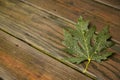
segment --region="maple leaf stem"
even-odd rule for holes
[[[91,58],[88,58],[88,61],[86,65],[84,71],[83,69],[83,73],[86,73],[89,65],[91,61]]]

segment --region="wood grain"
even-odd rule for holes
[[[21,0],[33,6],[36,6],[37,8],[41,7],[45,9],[58,15],[64,16],[63,17],[76,22],[79,16],[83,16],[85,19],[89,19],[91,22],[91,24],[93,24],[97,26],[98,31],[100,31],[104,26],[108,25],[110,26],[110,30],[111,34],[113,37],[114,41],[117,41],[115,42],[120,43],[120,37],[116,35],[120,35],[120,27],[119,29],[120,25],[120,10],[117,10],[112,8],[108,6],[103,5],[93,1],[94,0],[74,0],[76,1],[72,0],[46,0],[48,1],[42,0]]]
[[[63,51],[64,45],[62,45],[63,37],[63,29],[68,27],[69,26],[73,26],[75,25],[68,20],[59,16],[54,15],[50,13],[45,10],[17,0],[3,0],[5,1],[0,1],[0,29],[5,32],[26,43],[33,47],[38,49],[45,54],[46,53],[48,54],[46,55],[53,56],[58,60],[60,60],[66,57],[70,57],[71,56],[66,53]],[[106,61],[99,64],[95,62],[93,62],[90,66],[89,71],[95,75],[96,75],[98,79],[103,80],[119,80],[120,77],[119,76],[120,68],[116,66],[120,66],[120,56],[117,52],[116,54]],[[27,54],[20,54],[19,53],[20,59],[21,60],[23,60],[21,63],[18,59],[19,57],[18,57],[16,63],[19,62],[18,65],[23,65],[23,66],[29,63],[30,63],[28,59],[26,62],[27,56],[28,56],[32,57],[33,55],[28,55],[29,52],[28,51],[30,50],[30,54],[35,53],[31,51],[34,49],[29,49],[25,46],[25,50],[26,52],[26,48],[27,48]],[[20,78],[23,75],[23,79],[27,74],[29,74],[35,78],[37,79],[35,75],[33,75],[33,73],[36,73],[38,68],[35,67],[37,70],[33,71],[32,75],[30,72],[31,68],[29,71],[26,67],[21,69],[24,70],[22,71],[27,70],[25,74],[22,74],[19,72],[15,74],[19,74]],[[10,52],[6,52],[5,49],[8,48],[4,46],[4,49],[2,45],[6,44],[2,42],[1,45],[4,50],[0,53],[3,55],[2,61],[6,60],[5,59],[3,54],[7,54]],[[11,54],[9,55],[4,55],[10,57],[11,55],[10,60],[12,59],[11,63],[13,64],[12,61],[15,60],[16,60],[16,57],[12,57],[12,56],[16,56]],[[83,68],[84,64],[84,63],[80,65],[74,65],[79,67],[79,69]],[[46,64],[47,65],[56,64],[59,63],[59,62],[54,59],[53,60],[57,62],[54,64],[54,63]],[[10,41],[14,41],[13,42],[9,42],[10,46],[15,41],[9,39]],[[15,51],[10,48],[14,48],[14,46],[13,46],[11,46],[8,51],[10,50]],[[9,69],[8,68],[4,69],[5,66],[3,66],[2,69],[3,70]],[[34,62],[32,62],[33,66],[36,65],[36,63]],[[53,70],[54,73],[57,73],[55,72],[57,71]],[[68,75],[69,72],[68,71],[66,75]],[[80,80],[78,79],[72,79],[75,80]],[[32,59],[37,59],[36,57]],[[3,64],[1,65],[6,65],[8,64]],[[9,65],[7,66],[11,67],[11,65]],[[24,46],[20,47],[20,48],[24,47]],[[42,63],[44,64],[44,60]],[[70,67],[68,70],[71,69]],[[85,78],[87,77],[82,76]],[[116,28],[120,29],[117,27],[116,27]],[[20,42],[19,46],[21,44]],[[4,62],[7,63],[7,62],[8,61]],[[59,66],[58,64],[57,68]],[[12,66],[15,67],[17,66]],[[79,74],[81,75],[80,72]],[[52,74],[55,75],[57,74]],[[53,79],[56,80],[58,79]],[[59,79],[62,80],[64,79]],[[16,46],[18,46],[17,44]],[[51,57],[50,59],[52,59]],[[14,73],[13,75],[15,75]],[[38,62],[39,64],[39,61]],[[27,63],[24,63],[25,62]],[[13,68],[12,69],[13,71]],[[47,72],[47,69],[46,70]]]
[[[120,10],[120,1],[118,0],[93,0],[98,2],[100,2],[98,3],[104,4],[113,8],[118,9]]]
[[[4,80],[80,80],[78,79],[87,80],[91,80],[91,79],[76,71],[69,67],[68,67],[61,63],[48,56],[43,53],[42,53],[26,44],[19,40],[1,31],[0,32],[0,77]]]

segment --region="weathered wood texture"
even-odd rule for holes
[[[45,9],[58,15],[60,15],[68,19],[76,22],[79,16],[82,15],[85,19],[89,19],[91,22],[91,24],[95,24],[97,27],[98,31],[102,29],[104,26],[109,25],[110,27],[110,31],[112,36],[113,36],[115,42],[120,43],[120,37],[117,35],[120,35],[120,10],[113,8],[110,7],[105,5],[100,4],[93,0],[46,0],[48,1],[44,0],[24,0],[24,2],[25,2],[32,5],[37,7],[37,8],[41,7]],[[114,3],[115,3],[115,1],[113,2]],[[116,2],[117,3],[118,3],[120,2]]]
[[[82,74],[63,64],[57,61],[52,58],[51,58],[43,53],[40,52],[26,44],[19,40],[1,31],[0,32],[0,78],[2,78],[4,80],[80,80],[78,79],[87,80],[91,80],[91,79]]]
[[[118,0],[93,0],[98,2],[100,2],[98,3],[105,4],[107,6],[109,6],[113,8],[118,9],[120,10],[120,1]]]
[[[57,59],[58,60],[64,62],[61,60],[65,57],[69,57],[71,55],[66,54],[63,50],[64,47],[61,42],[62,42],[63,38],[63,29],[68,27],[66,26],[74,26],[71,20],[64,19],[67,18],[72,20],[75,21],[78,15],[73,15],[72,10],[74,11],[78,8],[71,8],[71,11],[67,11],[70,10],[70,6],[67,4],[63,6],[63,0],[57,1],[58,0],[51,1],[53,0],[47,0],[48,2],[44,0],[28,0],[32,2],[31,3],[19,1],[20,0],[1,0],[0,3],[0,30],[1,30],[15,37],[14,39],[7,36],[8,35],[2,35],[5,34],[1,32],[1,41],[0,45],[1,49],[0,55],[2,56],[0,61],[1,65],[0,70],[2,70],[2,73],[7,74],[4,76],[10,75],[12,72],[11,76],[13,76],[13,78],[12,78],[8,76],[8,78],[14,79],[14,78],[14,74],[16,77],[15,78],[20,78],[23,80],[27,76],[28,80],[29,80],[29,78],[32,80],[41,80],[43,79],[38,79],[36,74],[39,74],[44,75],[44,70],[46,71],[43,80],[45,80],[46,77],[51,80],[68,80],[70,76],[71,80],[79,80],[81,79],[77,79],[80,77],[84,79],[81,80],[89,80],[89,78],[77,72],[72,69],[53,59],[45,55],[46,54]],[[106,61],[99,64],[93,61],[89,68],[89,71],[95,75],[98,79],[103,80],[119,80],[120,78],[120,73],[119,75],[120,69],[120,54],[116,52],[116,54],[111,57]],[[107,20],[107,19],[103,17],[101,18],[99,17],[97,15],[91,13],[90,15],[95,16],[93,15],[97,16],[97,18],[93,19],[93,23],[97,23],[98,26],[99,22],[95,22],[99,20],[101,25],[104,25]],[[116,26],[111,27],[112,34],[116,40],[119,40],[119,36],[114,35],[116,34],[119,35],[119,31],[120,27]],[[42,7],[48,10],[52,11],[53,7],[59,10],[61,11],[56,11],[57,15],[61,15],[66,18],[63,18],[55,15],[50,12],[40,8],[41,7]],[[111,17],[116,16],[114,20],[119,20],[119,17],[118,17],[112,13],[116,13],[118,15],[119,11],[114,10],[110,13],[106,12],[106,14],[112,14],[113,16],[109,17],[112,19]],[[73,66],[73,68],[76,66],[80,69],[82,69],[84,65],[84,62],[83,64]],[[24,42],[35,48],[39,50],[39,51],[36,50],[23,43]],[[11,61],[10,64],[6,64],[9,62],[7,62],[5,57],[3,56],[7,56],[9,61]],[[16,64],[18,61],[18,66],[23,67],[21,68],[18,67],[13,63],[14,59]],[[112,20],[108,19],[112,25],[114,25],[113,24]],[[81,2],[85,4],[85,0],[81,0]],[[119,25],[119,22],[115,22],[116,25]],[[118,32],[113,32],[114,30],[118,30]],[[19,39],[23,41],[23,42],[16,40]],[[91,16],[87,17],[91,19],[92,21]],[[102,18],[104,18],[104,21],[104,22],[100,20],[103,20]],[[2,37],[6,37],[3,40]],[[57,71],[60,66],[60,68],[58,72]],[[64,73],[63,71],[67,72],[68,73]],[[88,11],[87,15],[89,13],[89,9]],[[24,69],[25,73],[23,74]],[[5,60],[6,62],[2,62]],[[83,15],[86,17],[88,16]],[[56,67],[52,66],[55,65]],[[77,5],[77,0],[76,3]],[[71,18],[73,17],[74,19]],[[15,50],[16,52],[13,51]],[[45,69],[43,70],[40,69]],[[69,71],[74,71],[72,72]],[[56,77],[54,76],[57,75]],[[52,75],[52,79],[51,78]]]

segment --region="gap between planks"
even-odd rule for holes
[[[91,10],[88,9],[88,11],[86,10],[88,7],[85,8],[85,10],[83,9],[85,13],[87,13],[94,16],[95,17],[95,16],[100,16],[95,18],[99,18],[94,20],[94,22],[93,23],[97,24],[100,28],[97,29],[100,29],[103,28],[103,24],[106,25],[106,23],[108,23],[108,21],[107,20],[109,20],[109,18],[114,18],[115,20],[110,19],[110,20],[112,20],[112,21],[109,21],[112,22],[112,24],[108,24],[112,26],[110,27],[111,29],[110,29],[112,36],[116,39],[111,39],[117,43],[120,44],[120,41],[119,41],[120,40],[119,37],[117,36],[119,33],[118,31],[119,29],[118,27],[119,27],[119,23],[118,20],[119,20],[119,13],[118,13],[118,10],[117,13],[114,13],[116,11],[112,9],[108,9],[110,10],[109,12],[106,12],[106,14],[103,11],[102,12],[99,12],[99,9],[98,12],[95,10],[96,12],[94,12],[94,9],[93,9],[93,13],[91,12],[93,7],[91,6],[92,7]],[[70,18],[71,16],[66,16],[66,14],[68,14],[68,13],[66,12],[68,10],[68,12],[70,12],[69,15],[73,15],[74,11],[73,9],[75,9],[76,10],[76,8],[77,8],[77,10],[79,10],[78,4],[76,4],[77,6],[75,8],[73,4],[73,8],[72,5],[71,6],[69,4],[67,4],[67,2],[69,3],[73,3],[73,1],[72,0],[65,1],[65,0],[56,0],[56,1],[49,0],[49,1],[51,4],[47,5],[50,6],[50,8],[53,8],[54,6],[52,5],[51,4],[55,4],[56,3],[57,5],[55,5],[55,9],[57,9],[56,7],[57,7],[57,5],[58,5],[58,9],[60,9],[61,10],[61,6],[64,8],[65,8],[66,11],[65,12],[66,14],[65,15],[63,11],[64,9],[62,10],[63,14],[62,13],[60,13],[60,11],[57,11],[58,13],[55,14],[59,14],[59,15],[56,16],[62,15],[61,16],[64,16],[65,18]],[[46,9],[46,12],[50,12],[51,13],[52,12],[53,15],[56,12],[52,11],[52,9],[49,9],[49,7],[47,7],[43,5],[42,4],[45,4],[45,1],[40,1],[39,0],[37,1],[38,0],[32,1],[32,0],[25,0],[25,3],[27,3],[30,4],[32,6],[36,7],[36,8],[38,8],[38,9],[42,7],[42,8],[45,8]],[[80,2],[81,4],[82,2],[85,4],[85,3],[88,4],[90,2],[91,4],[95,4],[96,2],[93,1],[84,1],[84,0]],[[102,18],[107,19],[102,16],[105,16],[106,15],[108,19],[107,20],[105,20],[106,23],[105,24],[103,19],[103,23],[98,21],[102,21],[101,16]],[[78,16],[76,15],[74,16],[72,19],[70,19],[73,22],[74,18],[77,18],[75,16]],[[116,16],[117,19],[116,19],[112,15],[117,15],[118,14],[118,17]],[[37,4],[38,2],[42,2],[42,4],[39,5],[39,4]],[[115,23],[118,24],[118,26],[115,25],[113,25]],[[106,8],[106,6],[104,6],[107,11],[107,8],[110,8],[108,7]],[[113,14],[109,14],[110,11],[112,11],[111,13],[113,13]],[[112,16],[112,17],[108,17],[107,14],[109,14],[109,16]],[[69,7],[71,8],[71,11],[69,10]],[[86,17],[90,17],[90,16],[86,15]],[[93,14],[93,13],[96,13],[96,14]],[[102,13],[102,15],[99,14]],[[102,8],[101,9],[104,7],[102,6]],[[22,0],[24,2],[24,0]],[[76,2],[74,1],[74,3]],[[81,11],[82,9],[80,9]],[[79,11],[78,13],[80,13]],[[81,13],[81,15],[83,14]],[[115,20],[117,20],[117,22]],[[96,21],[98,22],[96,23]],[[100,25],[102,25],[101,27]],[[117,33],[115,33],[117,31]],[[71,2],[68,2],[71,1]],[[79,3],[79,0],[78,3]],[[56,2],[54,3],[54,2]],[[100,7],[100,5],[99,6]],[[91,17],[93,17],[91,16]],[[77,2],[77,1],[76,1]],[[36,2],[37,2],[37,3]],[[57,3],[58,3],[58,4]],[[97,4],[98,5],[98,4]],[[41,5],[42,5],[42,6]],[[87,5],[86,6],[87,6]],[[52,7],[51,6],[52,6]],[[64,6],[64,7],[63,6]],[[98,6],[97,6],[98,7]],[[77,7],[78,7],[78,8]],[[83,7],[84,8],[84,7]],[[67,9],[67,10],[66,9]],[[100,10],[101,11],[101,10]],[[114,12],[113,12],[114,11]],[[97,13],[96,13],[97,12]],[[59,13],[60,13],[60,14]],[[91,14],[92,13],[92,14]],[[97,14],[98,13],[98,14]],[[104,14],[103,14],[104,13]],[[104,15],[105,14],[105,15]],[[85,17],[85,16],[84,16]],[[93,20],[93,19],[92,19]],[[116,27],[116,28],[115,27]],[[120,47],[119,48],[120,48]]]
[[[24,80],[22,79],[29,80],[65,80],[69,79],[73,80],[79,78],[90,80],[92,80],[91,79],[82,74],[59,62],[43,53],[20,40],[0,30],[0,48],[0,77],[6,80]],[[70,74],[65,74],[68,73]]]
[[[25,0],[21,0],[22,2],[27,4],[38,9],[43,11],[47,13],[55,16],[62,19],[62,20],[66,20],[65,21],[72,24],[73,25],[75,25],[77,23],[71,20],[61,16],[50,11],[36,5],[29,2],[30,1]],[[111,39],[117,44],[117,48],[120,48],[120,41],[117,40],[113,38]],[[119,51],[118,50],[118,52],[119,52]]]

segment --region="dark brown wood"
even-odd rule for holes
[[[98,3],[105,4],[107,6],[109,6],[113,8],[118,9],[120,10],[120,1],[118,0],[93,0],[98,2],[100,2]]]
[[[70,80],[79,80],[79,76],[80,78],[82,75],[83,79],[81,80],[87,80],[84,78],[89,78],[84,76],[84,75],[66,66],[59,62],[67,63],[62,60],[66,57],[70,57],[70,55],[66,54],[63,50],[64,46],[62,45],[63,37],[63,29],[68,27],[68,26],[72,27],[74,26],[74,22],[68,19],[67,20],[65,16],[61,17],[62,13],[61,14],[58,13],[57,15],[52,12],[46,10],[51,10],[53,6],[52,4],[55,3],[54,6],[56,6],[55,9],[59,3],[65,3],[60,1],[56,2],[56,0],[53,2],[50,1],[47,8],[44,7],[44,9],[39,6],[39,5],[32,2],[33,3],[24,2],[17,0],[3,0],[1,1],[0,2],[0,30],[4,31],[6,33],[15,37],[14,39],[9,37],[2,32],[1,33],[1,41],[0,45],[1,49],[0,55],[1,63],[0,70],[3,70],[0,74],[4,73],[6,77],[7,75],[11,80],[19,77],[24,80],[25,76],[27,76],[32,80],[37,79],[36,75],[34,74],[44,74],[44,70],[40,70],[45,68],[45,71],[47,71],[43,80],[46,80],[47,74],[48,76],[48,80],[49,80],[49,75],[50,73],[55,78],[51,79],[51,76],[50,76],[50,80],[67,80],[69,79],[65,77],[67,75],[74,77]],[[103,80],[119,80],[120,76],[119,71],[120,73],[120,68],[117,66],[120,66],[120,56],[118,52],[116,52],[116,54],[106,61],[99,64],[95,62],[92,62],[89,69],[89,74],[90,76],[92,72],[98,79]],[[84,66],[84,62],[83,64],[77,65],[69,64],[65,64],[79,71],[81,71]],[[119,34],[119,29],[120,29],[117,25],[117,27],[111,27],[114,29],[111,31],[117,30],[118,32],[114,32],[115,34]],[[67,9],[67,3],[65,8],[64,6],[63,9],[66,13],[63,13],[64,15],[68,14]],[[53,65],[57,67],[54,69],[49,68],[49,66],[55,67]],[[66,73],[67,74],[62,77],[63,74],[64,69]],[[75,18],[75,16],[72,16],[72,12],[68,12],[71,14],[68,17],[71,15],[71,17]],[[17,62],[20,67],[20,68],[15,65]],[[61,70],[57,72],[58,67],[60,67]],[[71,75],[68,74],[71,73],[67,71],[71,70],[70,71],[72,70]],[[76,75],[78,78],[75,78],[72,74]],[[57,9],[61,8],[60,9],[62,10],[61,5],[59,8],[59,5]],[[5,56],[9,58],[6,60]],[[104,21],[101,25],[105,24]],[[61,65],[66,67],[62,68]],[[22,74],[24,70],[25,72],[26,73]],[[25,44],[25,43],[29,44],[29,46]],[[38,53],[40,53],[40,56],[38,56]],[[84,0],[82,2],[85,4]],[[115,24],[120,24],[116,22]],[[48,62],[46,64],[45,60],[46,61]],[[98,20],[100,19],[98,16]],[[8,61],[10,61],[9,63],[8,65]],[[115,37],[119,38],[118,36]],[[33,48],[29,47],[32,46]],[[11,77],[8,76],[9,74]],[[50,7],[48,6],[52,6],[52,7]],[[117,13],[117,12],[118,11],[114,12]],[[43,66],[40,65],[43,64]],[[14,63],[12,62],[15,61]]]
[[[2,78],[4,80],[80,80],[78,79],[87,80],[91,80],[91,79],[67,66],[66,66],[58,61],[48,56],[43,53],[42,53],[26,44],[19,40],[1,31],[0,32],[0,78]]]
[[[118,53],[115,54],[106,61],[104,61],[98,64],[99,63],[93,62],[91,63],[89,67],[89,71],[97,76],[99,79],[104,80],[119,80],[120,78],[120,73],[119,75],[120,69],[120,67],[117,66],[120,66],[120,54],[116,54]]]
[[[108,25],[110,26],[110,30],[112,37],[113,35],[113,40],[117,42],[118,43],[120,43],[120,37],[117,35],[120,35],[120,27],[119,29],[120,25],[120,10],[117,10],[108,6],[103,5],[96,2],[92,0],[74,0],[76,1],[72,0],[46,0],[48,1],[42,0],[25,0],[23,1],[33,6],[36,6],[37,8],[41,7],[45,9],[58,15],[64,16],[63,17],[76,22],[78,18],[78,17],[82,15],[85,19],[89,19],[91,23],[91,24],[95,24],[97,27],[98,31],[100,31],[104,26]]]

